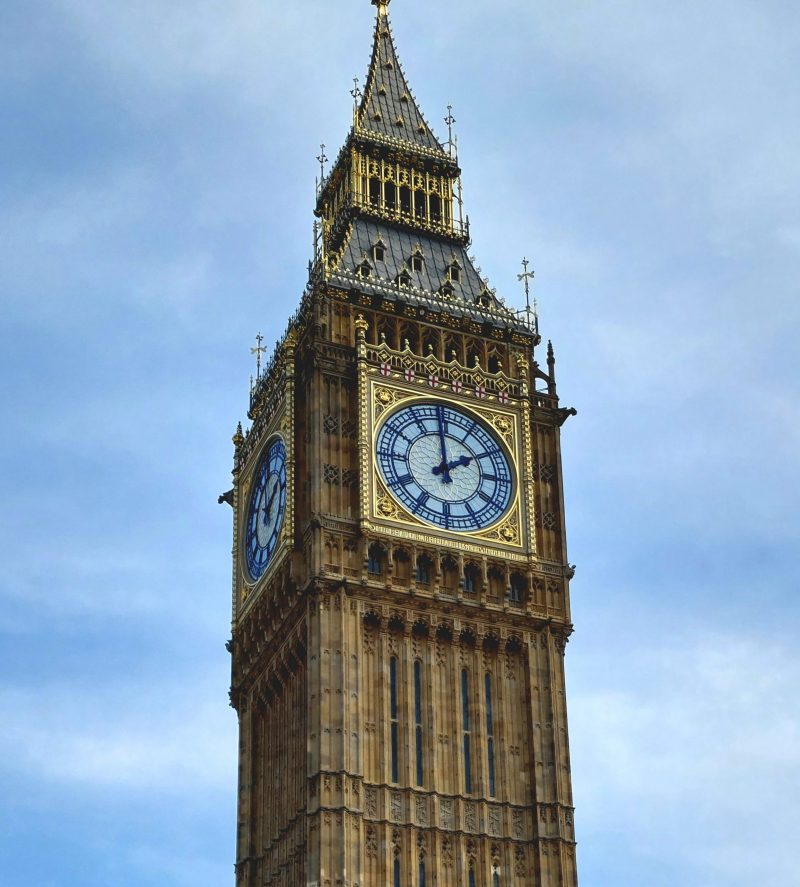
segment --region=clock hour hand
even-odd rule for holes
[[[433,468],[433,474],[437,475],[443,473],[443,472],[452,470],[458,467],[468,467],[473,458],[462,454],[458,459],[451,461],[445,465],[445,463],[442,464]]]
[[[449,473],[450,467],[447,460],[446,445],[444,426],[444,411],[443,407],[437,407],[438,430],[441,448],[441,454],[442,460],[439,466],[433,468],[433,473],[437,475],[442,474],[444,483],[453,483]]]

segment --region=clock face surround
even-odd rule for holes
[[[248,572],[254,581],[259,579],[265,572],[276,549],[282,526],[286,507],[286,449],[283,440],[277,438],[267,448],[254,474],[253,485],[247,512],[244,545],[244,551]]]
[[[392,496],[414,515],[432,526],[456,532],[472,532],[485,529],[497,522],[510,507],[514,494],[514,477],[510,460],[504,447],[490,427],[469,412],[439,401],[408,404],[394,411],[383,421],[376,438],[376,459],[381,476]]]

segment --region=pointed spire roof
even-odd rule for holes
[[[389,0],[371,0],[378,10],[372,57],[362,99],[356,115],[356,128],[363,133],[373,133],[380,137],[400,140],[448,156],[426,122],[409,87],[397,55],[388,14]]]

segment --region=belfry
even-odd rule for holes
[[[233,552],[232,700],[240,727],[236,887],[575,887],[577,880],[563,659],[571,625],[559,429],[574,410],[559,407],[552,346],[539,365],[540,335],[534,313],[507,308],[469,256],[470,231],[462,210],[459,164],[452,139],[440,143],[417,104],[398,59],[385,0],[372,0],[377,9],[372,58],[363,89],[355,88],[352,128],[328,175],[323,171],[317,190],[315,251],[300,306],[265,366],[250,387],[249,428],[234,435]]]

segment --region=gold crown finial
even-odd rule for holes
[[[384,15],[388,14],[388,7],[390,0],[371,0],[372,4],[378,8],[379,15]]]

